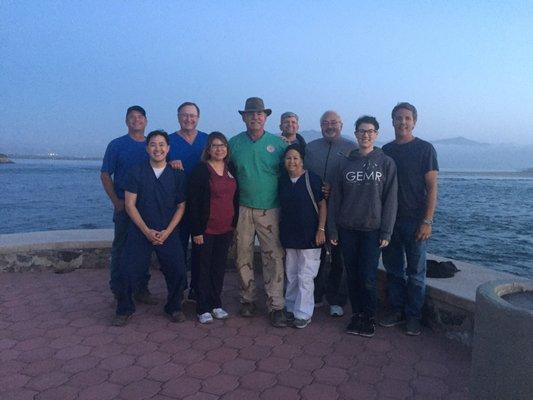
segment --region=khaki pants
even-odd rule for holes
[[[256,297],[256,286],[254,274],[253,255],[255,234],[257,233],[260,245],[263,268],[263,277],[265,289],[267,296],[267,307],[269,311],[284,309],[284,283],[283,250],[279,241],[279,209],[273,209],[264,210],[240,206],[238,222],[236,231],[237,268],[241,282],[241,302],[254,302]]]

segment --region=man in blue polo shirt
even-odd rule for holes
[[[200,116],[200,111],[198,106],[192,102],[184,102],[178,107],[177,112],[178,121],[180,125],[180,129],[169,136],[170,144],[170,149],[167,159],[173,169],[180,169],[184,171],[186,177],[191,173],[194,168],[200,161],[201,155],[207,143],[207,134],[197,129]],[[190,233],[188,214],[186,211],[179,226],[181,243],[183,248],[185,260],[187,260],[187,251],[189,243]],[[191,256],[191,279],[190,288],[188,296],[189,300],[196,301],[197,267],[197,258],[194,252]],[[185,287],[187,283],[185,280]]]
[[[103,187],[111,201],[114,207],[113,221],[115,226],[114,231],[114,239],[112,244],[110,274],[110,288],[116,298],[119,290],[119,264],[130,223],[130,219],[125,210],[124,199],[124,186],[127,174],[130,168],[147,160],[146,144],[144,134],[147,123],[146,112],[142,107],[136,105],[128,108],[125,121],[128,128],[128,133],[111,141],[108,145],[105,153],[101,170],[101,179]],[[133,295],[137,301],[148,304],[157,304],[156,300],[151,297],[148,288],[148,282],[150,278],[149,270],[147,266],[137,292]]]

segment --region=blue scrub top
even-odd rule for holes
[[[194,141],[191,145],[176,132],[170,135],[169,134],[170,148],[167,158],[168,161],[181,160],[182,162],[185,174],[188,176],[199,162],[203,151],[207,143],[207,139],[208,135],[204,132],[198,131]]]
[[[101,169],[101,172],[106,172],[113,177],[114,189],[116,194],[120,199],[124,199],[124,186],[129,169],[134,166],[144,162],[149,159],[146,149],[146,141],[136,141],[127,134],[113,140],[108,145],[104,157]]]
[[[183,171],[177,170],[173,170],[168,164],[165,168],[159,178],[156,177],[149,161],[147,161],[130,169],[126,182],[124,187],[126,191],[137,194],[137,199],[136,206],[144,222],[149,228],[157,230],[163,230],[168,226],[177,209],[177,205],[185,201],[184,185],[185,179]]]

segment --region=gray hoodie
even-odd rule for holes
[[[336,182],[333,186],[328,209],[328,231],[330,239],[337,240],[338,236],[337,228],[341,227],[347,229],[365,231],[380,230],[380,240],[390,240],[397,213],[397,185],[396,166],[392,158],[386,156],[380,148],[375,147],[367,156],[360,155],[359,151],[355,150],[350,153],[349,157],[341,162],[336,173]]]

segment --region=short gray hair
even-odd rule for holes
[[[340,120],[338,121],[342,123],[342,119],[338,113],[336,111],[332,110],[328,110],[323,113],[320,119],[320,124],[322,124],[327,114],[333,114]]]
[[[299,119],[298,115],[293,112],[288,111],[283,113],[280,118],[280,122],[287,118],[292,117],[296,118],[297,121],[299,121]]]

